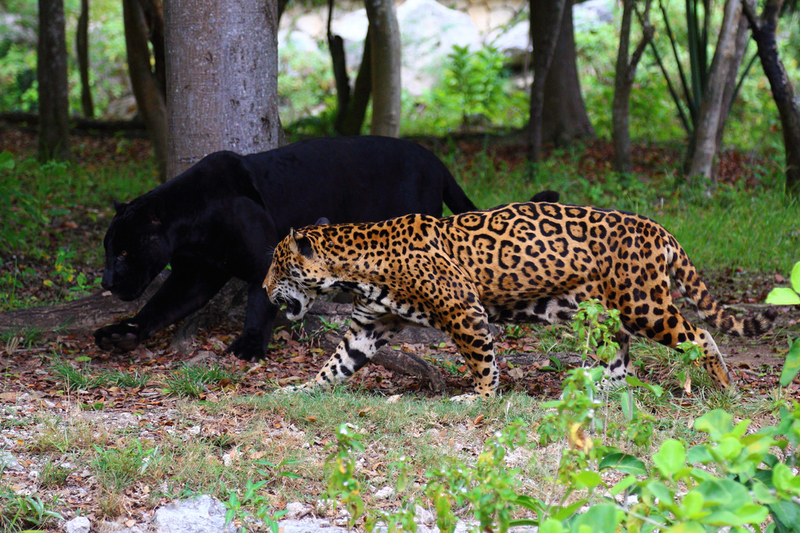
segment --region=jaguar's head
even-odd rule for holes
[[[291,320],[298,320],[302,318],[319,295],[325,292],[335,281],[324,260],[322,251],[317,244],[321,239],[319,228],[309,227],[296,231],[292,229],[289,235],[278,244],[274,251],[272,261],[263,285],[272,303],[286,306],[286,316]]]

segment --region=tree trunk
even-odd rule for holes
[[[333,128],[339,135],[359,135],[364,121],[371,93],[371,56],[370,43],[371,39],[369,28],[365,40],[361,64],[357,76],[354,89],[351,91],[347,70],[343,39],[339,36],[332,33],[331,24],[333,15],[334,1],[329,0],[328,7],[327,37],[332,61],[337,97],[337,113]]]
[[[166,104],[162,86],[153,70],[148,42],[148,30],[143,9],[139,0],[123,0],[123,16],[129,73],[134,94],[139,111],[144,119],[156,161],[161,182],[167,181],[167,115]]]
[[[630,37],[633,15],[635,8],[635,0],[624,0],[622,21],[620,31],[621,35],[615,74],[615,87],[612,111],[613,139],[615,152],[614,157],[614,164],[617,172],[628,173],[632,170],[632,159],[629,120],[630,95],[638,65],[645,48],[652,39],[655,30],[649,22],[650,0],[646,0],[645,4],[644,13],[640,18],[643,26],[643,37],[629,58]]]
[[[334,130],[341,135],[359,135],[364,122],[371,94],[371,36],[369,28],[365,39],[361,63],[357,76],[354,89],[351,91],[349,80],[346,69],[346,63],[343,39],[339,36],[332,33],[331,26],[334,2],[329,0],[328,27],[328,40],[332,61],[337,94],[337,114],[334,124]]]
[[[89,13],[89,0],[81,0],[81,11],[78,20],[76,34],[76,53],[78,62],[81,84],[81,101],[83,116],[90,119],[94,117],[94,110],[89,75],[88,31]]]
[[[234,10],[226,0],[173,0],[165,4],[168,123],[168,175],[174,176],[189,168],[209,153],[226,149],[245,154],[263,151],[279,146],[283,139],[278,116],[277,81],[277,1],[239,0]]]
[[[211,152],[229,150],[244,154],[265,151],[280,146],[284,139],[278,115],[277,80],[278,65],[277,46],[277,1],[238,0],[237,9],[230,9],[230,4],[224,0],[173,0],[165,4],[168,122],[169,127],[168,170],[169,176],[177,176]],[[175,336],[178,340],[194,335],[200,325],[213,322],[220,309],[227,309],[242,297],[230,282],[217,298],[185,321]]]
[[[714,163],[719,148],[717,144],[717,134],[726,117],[722,115],[726,84],[731,80],[730,71],[738,72],[739,63],[734,64],[737,57],[736,42],[737,32],[742,11],[742,0],[727,0],[725,4],[723,20],[719,33],[718,41],[709,71],[704,93],[690,144],[689,153],[686,163],[688,167],[687,178],[688,182],[703,182],[714,178]]]
[[[782,6],[782,0],[767,0],[761,17],[756,17],[754,0],[746,0],[744,9],[752,30],[753,37],[757,44],[759,57],[765,74],[769,81],[774,100],[778,109],[783,132],[786,162],[786,192],[791,196],[800,197],[800,111],[794,94],[794,90],[779,55],[776,39],[777,20]]]
[[[359,135],[363,125],[372,92],[371,59],[370,31],[368,30],[364,45],[362,60],[348,106],[347,112],[346,116],[342,119],[339,133],[342,135]]]
[[[528,156],[530,162],[537,162],[541,161],[543,121],[543,109],[545,86],[551,64],[557,44],[564,12],[571,9],[571,4],[563,0],[548,1],[544,0],[530,0],[530,32],[533,44],[533,66],[534,76],[531,88],[528,131]]]
[[[37,53],[37,69],[39,112],[39,128],[38,155],[40,162],[55,159],[65,160],[69,158],[69,111],[67,69],[67,56],[63,0],[39,0],[39,35]]]
[[[594,138],[595,134],[588,116],[581,92],[576,62],[572,8],[572,2],[566,2],[564,9],[554,54],[545,81],[542,117],[542,142],[551,142],[558,146],[566,145],[578,139]]]
[[[369,33],[371,52],[371,76],[373,100],[371,134],[392,137],[399,137],[401,108],[401,50],[400,33],[394,3],[381,0],[366,0],[366,10],[369,23]]]
[[[718,152],[722,150],[723,144],[724,128],[737,94],[739,79],[739,68],[742,63],[749,39],[749,24],[742,11],[737,27],[735,41],[736,50],[732,65],[736,68],[731,68],[728,73],[728,79],[725,83],[725,87],[722,98],[721,120],[718,126],[716,137],[716,144]]]

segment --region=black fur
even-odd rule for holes
[[[476,209],[441,161],[434,154],[414,143],[390,138],[364,136],[305,140],[271,151],[245,156],[229,152],[213,153],[176,178],[126,204],[116,204],[117,212],[105,237],[106,263],[102,286],[125,301],[137,298],[168,263],[173,271],[160,289],[133,318],[95,330],[95,342],[103,349],[129,351],[161,329],[180,320],[204,306],[233,276],[248,282],[248,299],[244,331],[227,349],[243,360],[263,359],[278,308],[271,304],[261,286],[271,262],[271,251],[291,230],[315,223],[323,215],[333,223],[377,221],[415,212],[441,217],[443,201],[454,214]]]

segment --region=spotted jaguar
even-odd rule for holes
[[[722,388],[731,385],[731,376],[710,332],[688,323],[673,301],[671,283],[696,308],[698,315],[714,329],[737,336],[756,336],[766,332],[777,315],[773,308],[747,317],[736,317],[714,300],[683,248],[664,227],[645,217],[621,211],[553,203],[514,203],[483,211],[468,212],[440,219],[423,215],[409,215],[377,223],[320,225],[294,230],[278,245],[263,285],[272,303],[285,305],[288,318],[301,319],[317,296],[342,290],[353,294],[352,324],[332,356],[307,387],[345,381],[371,359],[376,351],[408,323],[437,328],[450,336],[468,365],[476,396],[496,395],[499,373],[489,322],[550,323],[569,319],[581,301],[597,298],[607,309],[619,309],[622,327],[615,339],[620,348],[607,369],[608,378],[620,380],[634,372],[629,355],[630,335],[642,336],[673,348],[689,340],[703,349],[702,364],[716,385]]]

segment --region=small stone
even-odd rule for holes
[[[376,491],[373,497],[377,500],[382,500],[387,499],[394,495],[395,492],[392,486],[386,486]]]
[[[301,518],[311,512],[311,509],[300,502],[289,502],[286,506],[286,519],[292,520]]]
[[[415,508],[415,522],[429,526],[434,525],[435,518],[433,514],[429,511],[418,505]]]
[[[14,456],[9,453],[0,451],[0,471],[5,470],[19,472],[25,470]]]
[[[64,525],[64,529],[65,533],[89,533],[91,527],[91,523],[89,519],[83,516],[79,516],[66,522]]]

